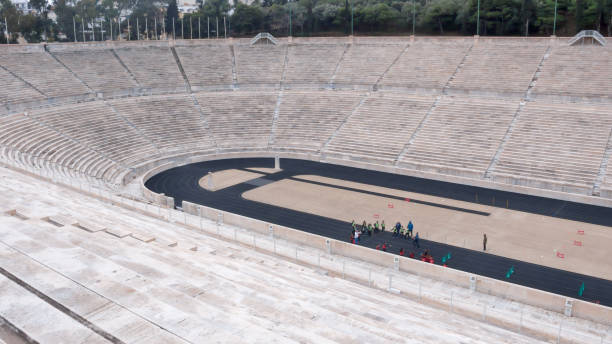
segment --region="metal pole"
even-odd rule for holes
[[[7,19],[5,15],[5,26],[6,32],[7,44],[9,44],[10,39],[10,35]]]
[[[181,18],[181,39],[184,39],[184,18]]]
[[[110,29],[111,41],[115,40],[113,38],[113,36],[112,20],[112,17],[109,21],[110,25]]]
[[[198,17],[198,39],[201,39],[201,32],[200,28],[201,30],[200,21],[200,17]]]
[[[85,31],[84,25],[84,21],[85,21],[83,17],[82,22],[82,28],[83,42],[87,41],[86,40]]]
[[[104,22],[101,18],[100,20],[101,32],[102,41],[104,41],[104,31],[103,22]]]
[[[223,17],[224,33],[224,38],[227,39],[226,21],[226,16]]]
[[[190,39],[193,39],[193,31],[192,18],[190,15]]]
[[[131,40],[131,32],[130,27],[129,16],[127,19],[128,36],[128,41]]]
[[[92,41],[95,41],[95,33],[94,24],[94,20],[92,17],[92,23],[91,21],[92,27]]]
[[[218,17],[216,17],[216,37],[218,40],[219,36],[219,28]]]
[[[76,27],[75,17],[73,15],[73,30],[74,38],[74,42],[77,42]]]
[[[139,19],[137,16],[137,24],[136,28],[137,34],[137,40],[140,40],[139,31]]]
[[[412,34],[414,37],[415,33],[416,15],[416,2],[417,1],[413,0],[413,27]]]
[[[209,17],[207,17],[207,31],[208,39],[210,39],[210,35],[209,28],[210,27],[209,23],[210,25],[209,21]]]
[[[146,37],[145,40],[148,40],[149,39],[148,24],[148,17],[145,17],[145,33]]]
[[[477,35],[479,35],[479,16],[480,4],[480,0],[478,0],[477,15]]]
[[[556,0],[555,1],[554,14],[553,31],[553,35],[557,34],[556,33],[556,28],[557,12],[557,5],[558,1]]]
[[[292,8],[289,2],[288,6],[289,4],[289,37],[292,37]]]
[[[353,0],[351,0],[351,36],[353,35],[354,31],[354,11]]]
[[[157,32],[157,17],[155,17],[154,19],[155,31],[154,29],[155,33],[155,40],[158,40],[159,38]]]
[[[175,20],[173,16],[172,20],[173,30],[173,40],[177,39],[176,38],[175,33]]]

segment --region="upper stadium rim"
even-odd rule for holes
[[[279,38],[279,45],[250,45],[250,39],[73,43],[1,46],[0,51],[0,141],[3,157],[45,168],[54,173],[99,180],[119,186],[162,169],[191,162],[228,157],[275,156],[309,159],[606,206],[612,206],[612,167],[607,163],[612,152],[612,47],[567,45],[568,38],[466,37],[342,37],[338,38]]]

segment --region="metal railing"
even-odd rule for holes
[[[603,46],[605,46],[607,42],[606,41],[605,37],[595,30],[583,30],[580,32],[571,39],[568,41],[568,45],[572,45],[576,43],[580,40],[584,40],[586,38],[592,38],[592,39],[597,41],[598,42]]]
[[[252,38],[250,44],[252,45],[256,43],[261,40],[267,40],[273,44],[276,45],[278,44],[278,40],[272,35],[270,33],[264,32],[265,33],[261,33],[257,34],[253,39]]]

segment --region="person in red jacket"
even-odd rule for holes
[[[399,254],[400,256],[404,256],[405,253],[403,248],[401,248],[399,252]]]

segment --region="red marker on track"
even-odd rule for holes
[[[392,203],[388,203],[388,208],[394,208],[394,205]]]
[[[405,198],[406,203],[407,202],[410,202],[410,199],[409,198]]]
[[[582,235],[586,234],[585,233],[584,230],[579,230],[578,229],[577,234]]]
[[[577,246],[582,246],[582,242],[580,241],[574,241],[574,245]]]
[[[564,259],[562,258],[564,258],[564,254],[563,253],[557,252],[557,257]]]

